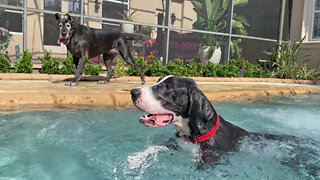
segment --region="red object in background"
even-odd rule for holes
[[[197,33],[189,33],[181,34],[177,32],[172,32],[170,34],[169,49],[170,47],[169,55],[169,59],[173,60],[176,59],[181,59],[188,63],[190,60],[195,58],[197,54],[199,48],[199,44],[200,38]],[[147,39],[143,41],[144,48],[144,52],[139,52],[138,55],[144,57],[148,64],[152,64],[150,57],[151,53],[152,55],[157,56],[158,51],[157,46],[159,46],[157,39]],[[90,59],[94,64],[98,64],[103,62],[103,60],[102,55]]]
[[[145,40],[144,41],[144,48],[145,46],[144,50],[145,48],[144,52],[139,53],[139,56],[143,56],[149,65],[150,64],[152,63],[150,57],[151,54],[156,55],[156,49],[155,47],[156,39],[147,39]]]
[[[100,56],[97,56],[93,58],[91,58],[91,60],[93,63],[94,64],[100,64],[101,63],[102,64],[103,63],[103,59],[102,55],[98,55]]]

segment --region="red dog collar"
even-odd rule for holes
[[[200,142],[204,141],[210,138],[214,135],[218,128],[220,119],[219,115],[217,113],[217,120],[215,126],[209,133],[202,136],[193,138],[193,137],[182,136],[183,139],[189,142],[197,143]]]

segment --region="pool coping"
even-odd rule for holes
[[[112,78],[110,85],[95,85],[94,81],[105,78],[101,76],[86,76],[82,78],[81,85],[73,87],[66,87],[63,85],[65,80],[73,78],[73,75],[60,75],[34,74],[0,73],[0,110],[7,111],[23,109],[48,109],[56,107],[61,108],[69,107],[76,108],[104,108],[108,107],[119,108],[133,108],[129,91],[130,88],[142,86],[140,82],[140,77],[126,77]],[[222,78],[200,77],[193,77],[209,100],[213,102],[222,102],[226,101],[237,102],[249,102],[259,100],[267,100],[274,97],[281,96],[290,96],[310,94],[320,94],[320,85],[319,81],[298,80],[266,78]],[[151,84],[155,83],[160,77],[146,77],[147,82]],[[18,89],[21,83],[25,88]],[[29,87],[37,85],[35,88]]]
[[[282,83],[306,84],[318,85],[320,84],[320,80],[308,80],[288,79],[266,78],[241,78],[215,77],[190,77],[192,78],[196,81],[203,82],[259,82]],[[74,77],[74,75],[69,75],[47,74],[42,74],[22,73],[0,73],[0,80],[37,80],[60,81],[64,81],[68,79],[70,79]],[[110,82],[138,82],[140,81],[140,77],[134,76],[125,76],[121,77],[112,78]],[[86,76],[82,79],[89,81],[93,81],[100,80],[106,78],[103,76]],[[149,82],[155,82],[161,77],[146,77],[146,81]]]

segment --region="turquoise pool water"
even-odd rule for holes
[[[175,130],[172,125],[160,129],[147,128],[138,122],[139,117],[144,114],[136,109],[124,110],[57,110],[45,112],[41,111],[24,112],[7,115],[0,115],[0,180],[23,180],[27,179],[44,180],[85,180],[120,179],[247,179],[320,179],[319,169],[320,165],[320,96],[313,95],[287,99],[282,98],[266,103],[244,104],[228,103],[213,104],[219,114],[229,121],[249,131],[293,135],[305,139],[312,139],[298,145],[291,141],[277,142],[271,140],[251,141],[244,142],[239,152],[231,153],[222,159],[220,164],[214,167],[199,168],[197,152],[197,147],[191,144],[179,143],[183,146],[181,150],[166,150],[164,146],[169,138],[174,138]]]

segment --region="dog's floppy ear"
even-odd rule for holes
[[[55,16],[57,22],[60,22],[61,20],[61,15],[58,13],[56,13]]]
[[[68,14],[65,14],[63,18],[69,21],[73,21],[72,17]]]
[[[191,136],[196,136],[200,135],[200,131],[204,130],[206,127],[207,122],[211,120],[212,119],[215,112],[210,102],[196,85],[195,81],[194,84],[189,91],[189,97],[188,95],[189,101],[189,112],[188,110],[189,121],[188,125],[189,125],[191,132]]]
[[[157,83],[161,81],[165,76],[163,76],[159,78],[157,82]]]

